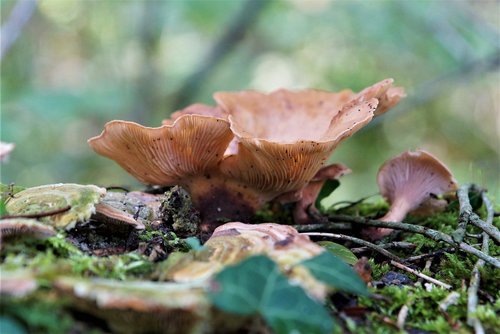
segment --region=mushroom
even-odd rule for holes
[[[196,104],[175,113],[158,128],[148,128],[132,122],[114,121],[107,123],[102,135],[89,139],[90,146],[98,153],[112,159],[143,183],[164,186],[181,185],[191,194],[194,206],[202,213],[202,230],[211,232],[218,225],[220,218],[247,221],[263,204],[284,194],[300,191],[311,181],[340,142],[347,138],[369,122],[375,114],[380,114],[397,103],[404,94],[401,88],[392,87],[392,78],[373,85],[357,94],[347,90],[337,93],[314,90],[296,91],[280,90],[267,94],[251,91],[232,93],[215,93],[216,107]]]
[[[204,332],[213,320],[209,303],[205,292],[206,286],[198,283],[176,283],[129,281],[122,281],[96,278],[92,279],[84,278],[62,277],[55,280],[55,287],[60,295],[73,301],[73,306],[83,312],[91,314],[107,321],[113,333],[195,333]]]
[[[300,234],[290,226],[271,223],[257,224],[246,224],[239,222],[231,222],[217,227],[210,238],[204,245],[203,249],[189,256],[181,258],[161,275],[160,279],[167,279],[183,283],[208,280],[225,267],[239,262],[253,255],[264,254],[268,256],[277,263],[280,267],[291,279],[304,287],[311,295],[320,300],[326,296],[327,286],[317,281],[302,267],[298,263],[322,253],[325,249],[311,241],[308,236]]]
[[[305,224],[311,222],[311,214],[316,214],[320,212],[315,205],[316,200],[323,186],[327,180],[336,180],[342,176],[351,173],[351,169],[342,164],[332,164],[320,169],[313,178],[302,191],[302,198],[296,204],[294,210],[294,221],[298,224]]]
[[[74,227],[76,223],[88,220],[95,211],[95,206],[106,193],[106,189],[91,185],[67,184],[52,184],[25,189],[19,192],[7,202],[6,209],[9,214],[16,215],[33,215],[42,214],[48,211],[57,211],[58,208],[64,210],[60,213],[41,218],[42,221],[52,226],[68,230]]]
[[[20,218],[13,218],[9,219],[4,219],[0,220],[0,248],[1,250],[5,239],[12,237],[29,236],[38,239],[42,239],[47,238],[56,234],[56,231],[50,226],[39,222],[34,219]]]
[[[10,154],[13,150],[15,148],[15,144],[11,143],[1,142],[0,140],[0,162],[3,162],[8,160]]]
[[[433,196],[457,190],[457,183],[449,169],[440,161],[428,152],[421,150],[414,151],[407,151],[385,162],[379,170],[377,177],[377,181],[381,194],[390,204],[390,210],[379,220],[389,222],[398,222],[403,220],[409,212],[417,209],[425,202],[432,200]],[[376,228],[374,233],[370,234],[371,238],[378,239],[391,233],[393,229],[380,228]]]

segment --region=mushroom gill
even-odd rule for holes
[[[89,144],[98,153],[112,159],[143,183],[163,186],[180,185],[187,189],[192,197],[194,205],[201,213],[203,222],[202,230],[210,232],[218,225],[221,218],[248,221],[255,211],[267,202],[283,194],[301,191],[314,177],[339,143],[356,132],[374,117],[396,104],[404,94],[402,88],[392,87],[392,79],[387,79],[356,94],[349,90],[333,93],[315,90],[293,91],[281,90],[268,94],[251,91],[235,93],[217,93],[213,96],[219,105],[215,107],[196,104],[175,113],[158,128],[147,128],[132,122],[120,121],[109,122],[101,135],[90,139]]]
[[[386,215],[380,219],[381,221],[392,222],[398,222],[403,220],[409,212],[419,208],[423,203],[429,201],[433,196],[457,190],[457,183],[449,169],[440,161],[428,152],[421,150],[414,151],[407,151],[385,162],[378,171],[377,180],[381,195],[390,203],[390,208]],[[391,233],[393,229],[376,228],[375,233],[371,233],[372,239],[378,239]]]

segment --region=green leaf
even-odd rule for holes
[[[318,244],[348,264],[353,265],[358,261],[358,259],[349,249],[342,245],[329,241],[319,241]]]
[[[275,263],[268,258],[260,255],[249,258],[234,266],[228,267],[216,276],[213,284],[214,288],[209,293],[209,297],[214,305],[227,312],[243,315],[261,315],[276,334],[293,333],[329,333],[333,331],[334,322],[322,305],[308,296],[302,288],[291,285]]]
[[[7,214],[6,205],[4,200],[2,199],[0,199],[0,216],[8,215]]]
[[[316,208],[320,208],[321,206],[320,201],[329,196],[333,191],[339,187],[340,183],[339,181],[335,179],[336,180],[326,180],[321,189],[317,197],[315,203]]]
[[[369,293],[365,284],[359,276],[352,268],[330,252],[324,252],[319,255],[310,259],[304,261],[299,264],[302,265],[309,269],[312,274],[318,279],[339,290],[367,296]]]
[[[4,316],[0,316],[0,329],[1,329],[3,333],[18,334],[23,334],[27,333],[27,332],[19,322],[14,319],[10,317]]]

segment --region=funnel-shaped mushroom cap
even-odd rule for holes
[[[374,85],[357,94],[347,90],[337,93],[332,93],[315,90],[296,91],[280,90],[267,94],[251,91],[246,91],[235,93],[217,93],[213,96],[223,111],[229,114],[228,118],[238,143],[237,149],[230,150],[232,154],[221,163],[221,168],[224,173],[253,187],[267,193],[270,199],[280,194],[300,189],[311,180],[338,144],[368,123],[372,118],[379,103],[378,98],[383,98],[395,105],[396,97],[384,97],[391,87],[393,79],[388,79]]]
[[[114,160],[128,172],[145,184],[166,185],[185,184],[187,176],[202,175],[207,171],[215,167],[222,158],[227,146],[233,137],[227,121],[215,117],[196,115],[182,115],[174,121],[172,125],[166,125],[156,128],[145,127],[135,123],[124,121],[114,121],[107,123],[102,134],[89,140],[90,146],[98,153]]]
[[[456,190],[457,184],[449,169],[435,157],[423,150],[419,150],[414,152],[408,151],[384,163],[378,172],[377,181],[381,194],[391,205],[390,212],[382,219],[386,221],[401,221],[409,211],[416,209],[421,203],[429,198],[433,194],[441,194],[447,192]]]
[[[285,136],[289,136],[290,142],[277,142],[251,137],[243,137],[242,133],[233,128],[234,120],[230,117],[232,129],[239,141],[237,154],[229,156],[222,162],[221,167],[223,173],[267,194],[270,199],[284,193],[301,189],[311,180],[340,142],[351,135],[371,120],[378,100],[372,99],[336,115],[330,122],[331,126],[323,135],[319,135],[313,131],[308,135],[310,139],[313,135],[317,136],[316,140],[301,140],[299,136],[293,143],[290,133]],[[288,128],[292,134],[296,128],[300,128],[300,123]]]

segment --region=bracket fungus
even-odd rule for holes
[[[433,196],[457,190],[457,183],[449,169],[440,161],[428,152],[421,150],[414,151],[407,151],[385,162],[378,171],[377,180],[381,195],[390,203],[390,208],[386,215],[380,219],[381,221],[392,222],[399,222],[403,220],[408,213],[418,209],[422,206],[429,206],[432,202],[436,202]],[[374,233],[369,236],[374,239],[378,239],[391,233],[393,229],[381,228],[376,228]]]
[[[268,256],[278,264],[282,271],[287,273],[290,279],[305,288],[307,292],[319,300],[325,299],[327,291],[327,286],[317,280],[302,266],[298,265],[301,261],[309,259],[323,252],[324,248],[311,241],[308,236],[300,234],[293,227],[271,223],[255,224],[246,224],[239,222],[231,222],[217,227],[212,235],[204,245],[204,249],[197,252],[192,256],[181,258],[161,276],[170,280],[184,283],[208,280],[225,267],[239,262],[253,255],[264,254]]]
[[[185,188],[192,197],[194,205],[201,213],[203,222],[202,229],[210,231],[217,227],[219,218],[247,221],[257,209],[267,202],[287,193],[299,192],[311,181],[340,142],[353,134],[377,116],[397,104],[404,95],[402,88],[392,86],[393,79],[387,79],[367,88],[359,93],[346,90],[336,93],[314,90],[290,91],[282,89],[268,94],[250,91],[232,93],[222,92],[215,93],[216,107],[196,104],[175,113],[158,128],[150,128],[126,121],[110,121],[100,135],[89,139],[90,146],[98,153],[115,161],[129,173],[145,184],[166,186],[179,185]]]
[[[45,211],[56,211],[60,209],[61,213],[52,215],[49,217],[41,218],[42,221],[57,228],[64,228],[68,230],[74,227],[77,222],[88,220],[95,211],[95,206],[106,193],[106,189],[91,185],[67,184],[54,184],[35,187],[26,189],[19,192],[7,202],[6,207],[7,211],[13,215],[29,215],[42,213]]]

